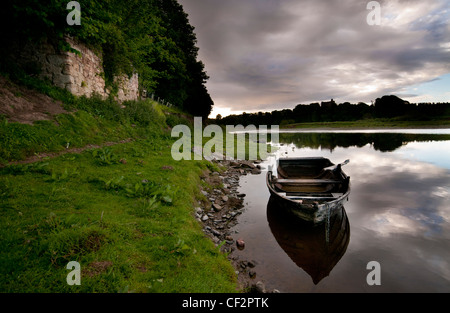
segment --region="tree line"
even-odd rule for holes
[[[231,115],[224,117],[217,115],[215,122],[225,125],[282,125],[298,123],[315,122],[352,121],[375,118],[400,118],[404,120],[429,120],[446,116],[450,116],[450,103],[410,103],[394,95],[387,95],[379,98],[371,105],[361,102],[354,104],[347,102],[338,104],[333,100],[319,103],[299,104],[293,109],[276,110],[269,112],[245,113],[238,115]]]
[[[102,53],[104,74],[107,85],[114,85],[113,76],[138,72],[140,88],[146,90],[148,94],[155,94],[194,115],[207,117],[211,111],[213,102],[205,85],[208,78],[202,62],[197,59],[198,53],[197,41],[193,26],[189,22],[188,17],[183,8],[176,0],[80,0],[81,18],[81,25],[68,25],[66,18],[68,14],[67,0],[51,0],[43,2],[39,0],[19,0],[5,2],[0,13],[0,18],[9,25],[4,26],[1,36],[2,46],[0,53],[0,68],[2,72],[12,72],[10,55],[15,53],[28,42],[38,42],[45,38],[61,51],[70,49],[63,36],[69,35],[88,45],[93,50]]]

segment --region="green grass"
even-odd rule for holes
[[[352,121],[323,122],[299,123],[284,125],[280,128],[401,128],[424,127],[450,127],[450,118],[443,117],[442,119],[438,119],[425,121],[420,121],[406,120],[391,118],[393,119],[382,118]]]
[[[48,161],[29,165],[16,165],[3,168],[0,176],[1,226],[0,287],[0,292],[118,292],[123,291],[146,292],[235,292],[237,287],[233,268],[223,253],[203,234],[200,224],[193,217],[193,204],[202,199],[198,186],[202,184],[200,176],[209,166],[207,161],[191,161],[179,162],[171,160],[168,138],[161,137],[137,141],[108,148],[110,153],[127,162],[100,163],[97,155],[105,150],[99,149],[78,154],[68,154]],[[65,267],[69,261],[78,261],[81,266],[81,286],[70,286],[66,284],[66,277],[69,272]]]
[[[227,258],[203,232],[201,224],[194,217],[194,207],[207,200],[199,188],[213,188],[219,186],[208,186],[201,178],[207,171],[221,171],[219,167],[207,161],[174,161],[171,155],[171,147],[176,138],[171,138],[169,128],[171,123],[190,123],[183,114],[174,109],[168,109],[152,101],[127,102],[124,109],[109,99],[75,97],[47,84],[31,80],[27,85],[63,102],[72,113],[57,115],[53,121],[36,122],[32,125],[9,123],[4,117],[0,122],[0,191],[0,265],[0,292],[230,292],[238,291],[237,279],[233,267]],[[69,153],[30,164],[7,165],[12,161],[24,159],[38,153],[63,151],[68,147],[85,147],[89,144],[98,144],[130,138],[129,142],[96,149],[88,149],[80,153]],[[70,271],[66,267],[69,261],[78,261],[81,267],[81,285],[69,286],[65,280]]]

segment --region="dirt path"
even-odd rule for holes
[[[20,164],[27,164],[37,162],[42,160],[45,158],[53,158],[62,155],[70,153],[80,153],[86,150],[99,148],[116,145],[117,144],[121,144],[130,142],[134,140],[133,138],[128,138],[123,140],[115,142],[106,142],[100,145],[96,145],[90,144],[83,147],[75,148],[69,148],[65,150],[56,152],[43,153],[34,155],[27,158],[23,160],[17,161],[12,161],[5,165],[0,165],[0,167],[4,167],[9,165]]]

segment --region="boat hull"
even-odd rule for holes
[[[343,207],[345,201],[347,201],[350,191],[350,178],[341,171],[338,174],[340,180],[310,179],[302,179],[301,174],[297,173],[297,177],[292,177],[288,180],[275,177],[272,171],[268,171],[266,178],[266,183],[272,197],[278,202],[278,206],[297,218],[310,222],[314,224],[319,224],[325,221]],[[286,183],[282,186],[279,185],[282,181]],[[322,163],[323,158],[317,158]],[[306,160],[312,162],[311,157]],[[303,185],[306,180],[308,183]],[[291,158],[289,161],[294,162]],[[287,196],[291,194],[295,196]]]

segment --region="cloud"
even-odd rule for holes
[[[299,103],[306,103],[334,98],[340,101],[369,101],[386,94],[393,93],[406,87],[430,80],[450,72],[450,33],[449,20],[450,14],[447,1],[392,0],[380,1],[382,18],[380,26],[369,26],[366,21],[369,11],[366,7],[368,1],[352,0],[347,1],[279,0],[180,0],[189,16],[192,25],[196,28],[199,49],[199,57],[204,63],[210,79],[206,84],[216,106],[238,111],[251,111],[279,109],[294,106]]]

